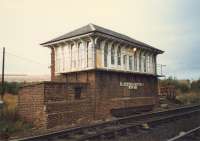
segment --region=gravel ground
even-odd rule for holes
[[[181,119],[167,123],[162,124],[154,127],[150,127],[150,129],[146,130],[141,130],[138,132],[139,131],[130,132],[129,135],[122,136],[118,136],[118,137],[114,139],[104,140],[105,141],[166,141],[166,140],[179,134],[180,132],[189,130],[198,126],[200,126],[200,114],[193,116],[187,118]]]

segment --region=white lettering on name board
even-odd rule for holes
[[[127,87],[129,88],[127,89],[138,89],[139,86],[144,86],[144,83],[140,83],[126,82],[120,82],[120,86]]]

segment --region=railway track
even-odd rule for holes
[[[133,133],[144,131],[149,129],[149,127],[153,127],[162,123],[164,123],[179,119],[180,118],[186,117],[190,116],[194,114],[200,113],[200,105],[192,105],[194,106],[190,106],[184,107],[168,110],[157,112],[152,112],[136,115],[121,118],[110,121],[104,122],[97,124],[81,127],[71,128],[64,130],[56,132],[53,132],[46,134],[18,139],[12,140],[13,141],[81,141],[88,140],[86,141],[93,140],[102,140],[116,137],[126,135],[132,132],[135,132]]]
[[[179,134],[179,135],[167,140],[168,141],[200,141],[200,126],[198,127],[197,127],[186,132],[183,132]]]

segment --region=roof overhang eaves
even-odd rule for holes
[[[40,44],[41,45],[45,47],[47,47],[51,45],[55,44],[69,40],[72,40],[76,38],[80,38],[85,36],[92,35],[94,31],[90,31],[92,32],[89,32],[77,35],[65,38],[57,40],[53,40],[45,42]]]
[[[158,49],[152,46],[143,44],[136,43],[122,38],[120,38],[116,36],[106,33],[98,31],[94,31],[97,33],[97,32],[101,34],[103,34],[114,37],[115,38],[119,38],[117,39],[124,40],[126,42],[128,42],[135,45],[136,46],[141,48],[150,49],[154,50],[157,54],[161,54],[165,52],[163,51]]]
[[[107,33],[95,30],[93,31],[87,32],[82,34],[76,35],[69,37],[57,40],[53,40],[39,44],[45,47],[48,47],[54,44],[55,44],[69,40],[71,40],[75,38],[80,38],[78,37],[86,36],[97,33],[98,36],[98,33],[110,36],[124,41],[134,45],[138,47],[146,49],[150,49],[154,51],[157,54],[161,54],[165,52],[154,47],[149,45],[141,44],[127,40],[123,38],[118,37]]]

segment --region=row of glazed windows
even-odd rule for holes
[[[141,72],[154,73],[155,67],[155,56],[152,54],[145,54],[141,52],[138,52],[136,51],[131,54],[129,51],[127,54],[122,54],[121,48],[120,46],[115,49],[114,43],[111,47],[110,49],[110,53],[109,55],[108,43],[105,43],[104,48],[104,56],[103,54],[104,60],[104,67],[109,68],[110,66],[122,66],[120,67],[126,70]],[[109,67],[109,60],[110,61],[110,65]]]
[[[155,65],[156,59],[154,54],[149,52],[150,53],[145,53],[140,50],[136,50],[134,51],[120,46],[116,46],[112,44],[113,45],[108,47],[108,43],[102,44],[100,43],[102,55],[102,65],[103,67],[108,69],[110,68],[119,70],[118,69],[126,71],[140,72],[155,73]],[[91,41],[84,41],[80,42],[68,44],[64,46],[60,46],[55,48],[55,69],[56,73],[64,72],[68,72],[72,71],[81,70],[94,67],[94,46],[93,46]]]
[[[55,70],[57,73],[61,72],[65,72],[82,69],[85,69],[93,66],[93,49],[92,45],[90,41],[85,41],[87,42],[79,42],[75,44],[74,43],[63,46],[57,47],[55,49]]]

